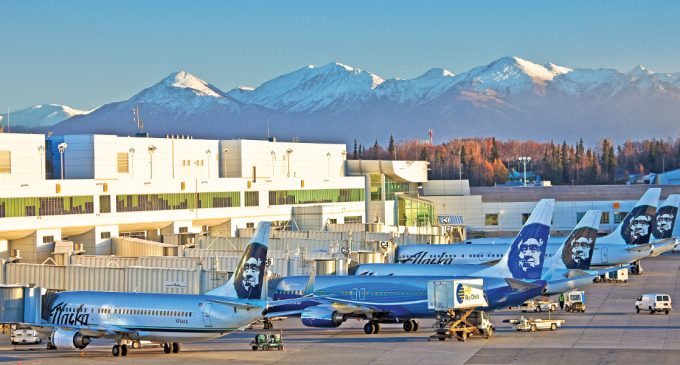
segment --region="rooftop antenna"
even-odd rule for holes
[[[10,130],[10,109],[8,106],[7,121],[7,131],[8,133],[12,132]]]
[[[433,131],[431,128],[428,130],[429,140],[429,144],[432,145],[433,141]]]
[[[137,124],[138,132],[139,134],[143,134],[144,124],[143,120],[141,118],[138,105],[136,105],[133,109],[133,121]]]

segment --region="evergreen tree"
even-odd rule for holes
[[[358,140],[354,139],[353,154],[353,159],[355,159],[355,160],[359,158],[358,150],[357,141]]]
[[[378,153],[379,146],[377,140],[378,139],[376,139],[372,148],[373,149],[372,153],[372,157],[375,161],[376,160],[379,158]]]
[[[388,147],[388,151],[390,156],[393,160],[397,160],[395,143],[393,136],[394,135],[390,135],[389,143]]]
[[[500,156],[495,137],[492,137],[492,144],[490,157],[489,161],[493,163],[495,161],[500,158]]]

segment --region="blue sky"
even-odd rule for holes
[[[225,91],[240,85],[256,86],[269,79],[309,64],[323,64],[336,61],[373,72],[383,77],[414,78],[432,67],[443,67],[458,73],[507,55],[515,55],[540,63],[551,62],[569,67],[609,67],[626,71],[640,63],[655,71],[680,72],[680,1],[672,1],[352,1],[151,1],[1,0],[0,10],[0,111],[15,110],[39,103],[57,103],[85,109],[128,98],[174,71],[185,70],[206,80]]]

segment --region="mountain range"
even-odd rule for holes
[[[605,137],[620,141],[629,139],[678,137],[680,130],[680,73],[656,73],[640,66],[626,73],[611,69],[573,69],[548,63],[542,65],[517,57],[504,57],[459,74],[435,67],[414,79],[384,79],[375,74],[339,63],[332,63],[322,66],[307,66],[268,81],[257,87],[240,87],[227,92],[185,71],[176,72],[125,101],[109,103],[88,112],[57,105],[38,106],[11,113],[12,125],[31,132],[51,131],[56,134],[99,133],[131,135],[138,131],[131,110],[138,105],[147,132],[154,136],[185,134],[200,138],[264,138],[268,133],[285,141],[295,137],[308,141],[331,141],[348,143],[355,139],[367,144],[377,140],[384,144],[391,134],[397,139],[426,139],[428,129],[433,129],[437,140],[474,136],[495,136],[502,139],[574,140],[581,137],[592,144]]]

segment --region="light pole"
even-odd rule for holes
[[[38,149],[40,155],[40,159],[39,161],[41,165],[41,179],[44,179],[44,170],[45,164],[43,156],[45,148],[45,146],[44,145],[40,145],[39,144]]]
[[[131,171],[131,175],[133,179],[134,177],[134,158],[135,150],[132,146],[129,150],[131,166],[130,165]]]
[[[208,178],[210,178],[210,161],[211,151],[212,150],[208,149],[205,151],[208,165],[207,167],[208,169]]]
[[[223,151],[223,162],[224,160],[223,166],[224,170],[223,171],[223,175],[226,179],[227,175],[227,154],[229,151],[229,149],[228,148],[224,148]]]
[[[275,167],[276,155],[275,151],[272,150],[270,153],[272,158],[272,177],[275,177]]]
[[[157,148],[156,146],[152,145],[148,147],[148,151],[150,159],[149,161],[150,165],[150,179],[153,179],[153,156],[154,152]]]
[[[64,178],[64,156],[63,156],[65,151],[68,146],[68,144],[63,142],[58,145],[58,150],[60,154],[61,174],[61,180],[65,179]]]
[[[289,149],[286,150],[287,156],[287,167],[288,165],[287,172],[287,177],[290,177],[290,157],[293,151],[290,147]]]
[[[523,163],[523,186],[526,187],[526,178],[527,180],[526,173],[526,163],[531,161],[531,157],[518,157],[518,160]]]

